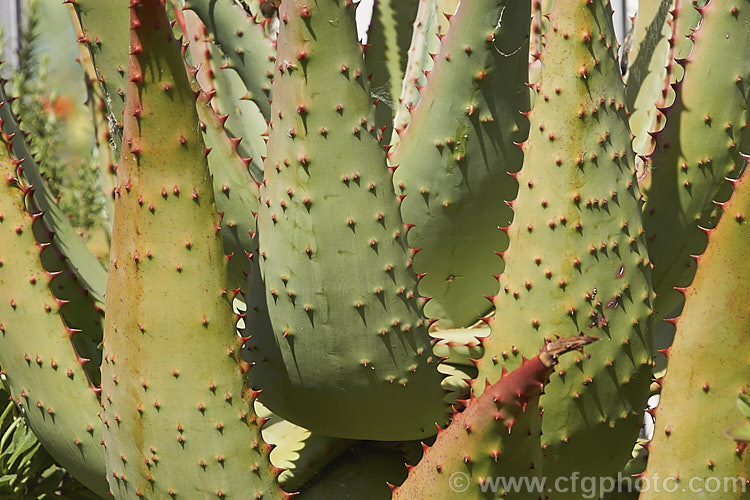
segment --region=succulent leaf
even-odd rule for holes
[[[273,385],[279,390],[264,390],[261,400],[277,415],[311,430],[338,437],[386,440],[416,439],[434,434],[434,421],[444,421],[445,411],[436,360],[432,355],[429,335],[416,295],[416,275],[407,265],[410,254],[383,150],[370,117],[372,107],[361,48],[357,40],[353,5],[343,0],[327,0],[312,4],[302,0],[282,2],[273,110],[258,224],[261,266],[266,286],[266,299],[275,338],[259,337],[248,353],[254,361],[253,375],[263,389]]]
[[[420,295],[432,298],[425,308],[427,317],[438,319],[442,328],[464,327],[473,323],[491,308],[485,297],[497,292],[496,275],[502,273],[503,261],[496,254],[507,247],[507,235],[499,229],[510,224],[512,212],[505,202],[515,198],[517,183],[508,174],[518,170],[523,160],[522,152],[513,144],[527,139],[528,122],[520,113],[528,109],[527,67],[529,3],[488,0],[461,4],[442,43],[433,68],[408,126],[400,134],[400,143],[391,160],[397,194],[406,196],[401,206],[404,222],[415,225],[408,234],[409,246],[422,249],[414,258],[414,271],[426,274],[419,284]]]
[[[426,73],[432,70],[434,64],[431,54],[437,54],[440,48],[440,38],[446,34],[449,27],[448,17],[454,14],[458,4],[458,0],[420,0],[413,26],[413,32],[410,45],[407,53],[407,62],[402,81],[400,93],[393,95],[394,100],[398,94],[398,101],[393,103],[394,108],[393,131],[391,137],[391,145],[396,148],[399,142],[398,133],[394,131],[405,129],[411,118],[411,109],[416,106],[420,99],[420,88],[426,85]]]
[[[256,104],[266,120],[270,119],[271,80],[273,76],[274,51],[272,42],[265,34],[262,26],[255,22],[259,12],[249,13],[240,5],[232,0],[185,0],[185,8],[193,10],[202,20],[228,60],[226,66],[235,70],[242,80],[248,91],[247,98]]]
[[[694,280],[685,291],[685,310],[676,321],[677,330],[674,342],[670,349],[666,375],[662,383],[661,398],[655,413],[655,428],[644,478],[651,480],[658,476],[668,481],[670,489],[676,480],[679,492],[685,484],[681,480],[689,478],[692,483],[707,484],[710,478],[750,478],[750,461],[743,447],[724,437],[725,430],[737,421],[738,413],[734,398],[747,393],[750,370],[747,355],[750,336],[750,292],[747,286],[750,276],[747,264],[750,254],[750,178],[746,173],[735,185],[734,195],[724,206],[724,215],[715,229],[709,232],[707,251],[697,259],[698,265]],[[715,498],[715,492],[708,492],[708,487],[702,491],[688,490],[682,498]],[[642,499],[663,498],[652,490],[641,494]],[[737,491],[727,490],[725,498],[745,498]]]
[[[522,364],[510,373],[504,371],[499,381],[485,389],[481,396],[470,398],[463,412],[454,414],[451,424],[439,432],[434,444],[425,448],[424,456],[417,466],[410,469],[408,478],[394,490],[393,499],[433,498],[450,500],[458,494],[467,498],[491,499],[510,495],[514,498],[538,499],[539,493],[530,488],[526,491],[516,491],[497,482],[497,478],[542,478],[542,453],[540,448],[541,416],[538,406],[540,394],[560,356],[569,351],[581,348],[597,339],[593,337],[582,336],[560,339],[545,345],[537,356],[523,360]]]
[[[670,37],[673,33],[675,23],[670,12],[674,0],[646,1],[639,2],[639,13],[634,22],[632,48],[628,55],[626,98],[626,104],[631,113],[629,121],[632,131],[635,136],[633,148],[637,154],[649,154],[652,148],[650,133],[663,128],[663,115],[658,112],[657,104],[663,104],[668,90],[668,65],[671,55]]]
[[[545,339],[587,332],[603,337],[582,356],[571,356],[562,361],[558,376],[553,377],[540,401],[544,411],[542,444],[545,454],[544,475],[550,480],[584,469],[590,475],[614,476],[626,464],[638,434],[649,389],[652,354],[650,267],[645,245],[631,143],[624,101],[624,87],[619,73],[609,1],[554,2],[544,50],[539,56],[543,68],[540,81],[532,87],[536,95],[534,109],[529,113],[530,135],[524,147],[524,165],[518,176],[519,194],[513,205],[514,219],[509,229],[510,245],[504,256],[506,267],[494,302],[497,309],[490,336],[483,343],[485,354],[479,363],[479,380],[474,385],[475,394],[482,393],[485,379],[492,383],[499,379],[503,365],[512,369],[538,350]],[[560,492],[550,498],[564,498]]]
[[[93,491],[106,495],[104,459],[100,444],[101,438],[98,415],[100,402],[83,366],[88,362],[75,350],[73,338],[79,335],[78,330],[87,326],[67,323],[64,312],[68,307],[86,309],[87,303],[65,303],[64,299],[82,298],[77,285],[68,275],[69,271],[58,267],[47,269],[44,264],[59,265],[62,259],[50,242],[49,232],[43,224],[51,212],[39,210],[36,199],[43,199],[45,187],[39,178],[32,175],[34,167],[31,156],[19,156],[19,152],[28,152],[21,132],[10,110],[10,103],[0,85],[0,166],[2,178],[0,185],[0,282],[17,286],[0,286],[0,363],[3,380],[11,396],[22,409],[31,428],[53,457]],[[89,314],[94,312],[89,301]],[[56,296],[62,291],[68,295]]]
[[[72,5],[78,18],[82,33],[79,42],[84,43],[88,49],[95,67],[98,79],[102,87],[108,111],[109,127],[115,150],[120,151],[122,137],[123,113],[125,106],[125,93],[127,86],[127,54],[128,34],[121,16],[115,14],[127,7],[128,0],[65,0]]]
[[[243,377],[248,368],[242,361],[226,281],[225,262],[209,172],[195,109],[195,96],[189,84],[182,57],[160,0],[133,0],[130,9],[131,43],[123,153],[118,168],[118,182],[107,297],[109,304],[118,304],[107,312],[103,372],[102,424],[109,486],[117,498],[194,496],[285,498],[268,457],[271,448],[260,437],[261,420],[255,415],[252,404],[258,394],[250,389]]]
[[[244,158],[248,158],[250,162],[249,166],[251,173],[256,180],[262,181],[263,169],[262,158],[266,156],[265,137],[267,133],[267,126],[263,116],[255,103],[247,98],[248,90],[237,73],[222,63],[225,58],[211,36],[207,34],[207,29],[194,12],[189,10],[176,10],[176,16],[190,42],[187,54],[191,63],[196,69],[196,79],[202,90],[213,96],[211,102],[213,108],[221,117],[224,130],[232,137],[242,139],[237,146],[237,153]]]
[[[15,140],[11,141],[12,157],[19,160],[24,171],[24,176],[34,188],[33,193],[33,202],[37,209],[45,213],[44,220],[45,227],[54,234],[54,246],[65,258],[68,266],[95,301],[104,304],[104,292],[106,285],[106,271],[89,250],[68,219],[58,206],[46,183],[42,177],[15,118],[9,106],[1,106],[0,111],[0,118],[5,124],[7,133],[19,135]],[[1,99],[7,100],[3,89]]]
[[[746,28],[750,15],[750,2],[744,0],[736,5],[714,1],[699,10],[704,19],[690,37],[693,44],[692,50],[680,62],[685,68],[685,75],[675,86],[679,90],[675,101],[665,112],[667,119],[666,127],[656,134],[656,147],[648,161],[650,173],[641,186],[646,198],[644,209],[644,224],[648,237],[649,253],[654,263],[653,282],[657,298],[655,308],[658,318],[664,318],[683,298],[674,288],[688,286],[695,271],[696,263],[690,256],[702,254],[706,246],[706,235],[699,229],[715,227],[718,216],[713,200],[720,200],[727,188],[726,177],[736,178],[745,167],[746,161],[740,153],[743,130],[748,126],[748,96],[747,83],[750,79],[750,60],[745,56],[750,50],[750,31]]]
[[[255,407],[259,417],[270,419],[262,429],[263,438],[270,444],[274,446],[270,456],[272,463],[277,466],[285,469],[278,477],[278,481],[285,490],[295,491],[303,487],[315,476],[321,473],[329,463],[337,459],[351,448],[355,441],[331,437],[313,433],[288,421],[281,419],[262,406],[257,400]]]

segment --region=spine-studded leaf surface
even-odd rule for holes
[[[238,154],[238,140],[229,138],[220,125],[225,117],[217,117],[212,109],[207,95],[201,92],[196,107],[204,140],[209,150],[207,157],[209,169],[212,175],[216,208],[221,215],[221,232],[224,250],[229,259],[229,286],[243,288],[243,298],[249,310],[243,319],[250,336],[272,336],[272,331],[268,317],[264,293],[264,286],[257,260],[256,214],[258,210],[258,187],[248,171],[248,162]],[[278,479],[284,489],[293,490],[301,486],[326,463],[342,453],[351,442],[347,440],[312,434],[304,429],[271,415],[273,420],[263,427],[263,437],[277,445],[272,455],[273,464],[286,469]],[[252,338],[245,347],[252,347]],[[269,416],[270,412],[266,412],[262,417]]]
[[[228,270],[229,274],[227,286],[234,288],[246,286],[247,275],[251,272],[251,264],[248,254],[252,252],[256,245],[253,240],[256,229],[255,218],[251,215],[258,212],[258,188],[248,171],[248,161],[238,154],[237,148],[239,140],[229,138],[221,125],[221,121],[212,110],[207,94],[201,94],[196,107],[204,140],[207,147],[207,159],[212,178],[212,182],[217,211],[221,214],[221,230],[224,252],[229,257]]]
[[[746,174],[736,183],[734,197],[723,206],[724,215],[715,230],[710,231],[707,251],[697,259],[698,267],[693,283],[684,292],[686,299],[683,314],[676,320],[677,330],[673,346],[668,351],[668,364],[659,404],[655,412],[656,424],[644,480],[656,481],[657,476],[665,480],[662,489],[678,492],[671,495],[651,490],[641,495],[641,499],[682,498],[718,498],[717,493],[725,493],[721,498],[748,498],[739,491],[750,478],[750,464],[744,444],[735,443],[724,434],[725,430],[738,421],[740,416],[735,401],[738,395],[747,392],[750,381],[750,363],[748,359],[750,336],[750,266],[750,175]],[[698,483],[703,491],[693,488]]]
[[[263,176],[263,160],[266,154],[267,122],[255,103],[247,99],[247,90],[237,73],[230,69],[223,66],[215,73],[216,77],[214,83],[217,93],[212,103],[215,110],[221,115],[229,115],[224,124],[224,128],[229,135],[236,138],[242,138],[242,142],[238,146],[237,151],[242,155],[251,159],[249,169],[254,179],[261,181]],[[209,45],[211,54],[218,56],[220,53],[216,45]]]
[[[80,23],[83,35],[78,41],[87,45],[96,69],[97,77],[102,87],[108,111],[109,124],[115,149],[119,151],[122,137],[123,115],[125,104],[125,93],[127,86],[127,65],[126,52],[128,33],[121,22],[122,16],[115,13],[126,8],[129,0],[65,0],[73,4]]]
[[[97,259],[88,249],[58,206],[39,170],[39,166],[31,154],[27,138],[10,106],[0,106],[0,119],[3,123],[5,132],[10,136],[8,152],[23,172],[22,177],[33,188],[29,193],[28,205],[30,213],[44,212],[44,216],[34,227],[34,233],[37,243],[49,248],[41,253],[43,267],[56,278],[49,285],[56,298],[70,302],[60,313],[67,324],[80,332],[72,337],[72,341],[79,355],[92,362],[84,365],[84,369],[94,386],[99,386],[99,367],[101,358],[102,322],[102,308],[106,273]],[[4,89],[0,88],[0,100],[7,100]]]
[[[633,41],[628,56],[629,65],[627,71],[626,105],[631,113],[629,120],[632,132],[635,136],[633,145],[636,153],[646,154],[651,152],[651,138],[648,133],[661,128],[657,121],[661,115],[656,107],[666,96],[662,93],[667,85],[668,72],[667,67],[672,47],[669,40],[673,32],[674,21],[669,13],[672,6],[672,0],[651,0],[638,3],[640,8],[633,27]]]
[[[222,62],[225,58],[217,44],[213,42],[213,36],[208,34],[208,30],[195,12],[188,10],[176,10],[177,21],[190,41],[186,55],[191,65],[197,68],[196,79],[202,90],[213,97],[210,105],[221,117],[223,128],[231,137],[243,139],[237,146],[237,152],[243,156],[250,158],[249,170],[255,179],[262,180],[263,158],[265,158],[265,140],[267,136],[267,124],[256,104],[248,98],[248,90],[238,74]]]
[[[113,132],[110,128],[110,114],[107,104],[107,97],[104,92],[103,86],[98,83],[98,77],[88,45],[82,42],[78,46],[78,61],[83,71],[86,88],[86,101],[91,113],[92,123],[94,129],[96,162],[99,173],[100,187],[104,200],[104,215],[106,223],[103,228],[109,238],[111,230],[111,222],[113,218],[113,201],[112,191],[116,183],[116,174],[115,167],[120,153],[113,148],[116,142],[119,151],[121,140],[121,133],[118,132],[118,139],[113,139]],[[69,16],[77,40],[85,40],[80,18],[73,4],[69,4]],[[122,31],[127,30],[126,25]]]
[[[458,0],[420,0],[413,26],[413,31],[408,53],[407,62],[401,86],[400,94],[392,96],[394,100],[394,114],[393,125],[394,129],[404,129],[411,119],[411,109],[420,101],[420,89],[426,82],[425,72],[432,70],[434,63],[431,54],[437,54],[440,47],[440,38],[445,35],[449,26],[448,16],[455,13]],[[394,130],[391,136],[391,146],[396,147],[399,142],[398,134]]]
[[[689,256],[702,253],[706,246],[706,236],[698,227],[711,228],[716,224],[713,201],[726,183],[725,177],[737,177],[745,163],[739,152],[743,130],[747,127],[750,72],[750,28],[750,1],[724,2],[714,0],[700,9],[703,19],[691,37],[694,45],[691,53],[680,62],[685,68],[684,78],[676,85],[677,97],[673,105],[664,111],[667,117],[667,125],[656,136],[656,148],[648,161],[651,173],[643,189],[647,200],[644,209],[644,224],[649,237],[649,251],[654,263],[653,284],[657,295],[656,308],[659,318],[669,313],[683,298],[672,288],[688,286],[695,271],[695,262]]]
[[[69,288],[76,285],[59,266],[60,259],[41,220],[45,217],[34,204],[32,191],[37,188],[24,176],[23,161],[14,152],[14,144],[25,139],[10,114],[10,103],[0,88],[0,177],[0,338],[0,354],[1,376],[15,402],[21,406],[33,431],[54,458],[91,489],[102,494],[106,493],[104,458],[100,444],[101,436],[97,396],[83,367],[87,361],[74,348],[74,337],[80,336],[83,325],[66,323],[66,308],[82,309],[96,317],[93,307],[78,291]],[[82,300],[66,304],[65,299],[74,299]],[[54,263],[55,267],[44,267],[43,263]]]
[[[487,0],[461,4],[442,43],[433,68],[407,129],[400,134],[400,144],[391,159],[397,193],[407,195],[401,206],[404,222],[415,225],[408,234],[409,246],[422,249],[414,258],[414,271],[426,274],[419,284],[420,295],[433,298],[425,307],[425,314],[440,321],[443,328],[466,326],[473,323],[491,307],[485,298],[497,291],[497,281],[493,276],[503,271],[503,262],[495,253],[508,247],[507,235],[498,228],[509,225],[513,213],[505,202],[515,197],[518,185],[508,173],[520,169],[523,154],[513,143],[526,140],[528,124],[520,112],[529,109],[526,88],[530,3]]]
[[[454,499],[459,492],[461,498],[474,499],[517,498],[538,499],[540,494],[531,487],[517,490],[497,482],[497,478],[540,478],[542,457],[540,446],[541,421],[538,406],[540,393],[560,355],[574,349],[579,349],[597,339],[586,336],[558,339],[544,346],[538,356],[523,360],[521,365],[510,373],[504,371],[500,380],[485,389],[480,397],[472,396],[463,412],[454,414],[452,422],[446,429],[440,431],[433,447],[424,446],[424,456],[417,466],[410,468],[409,475],[405,482],[394,490],[393,499]]]
[[[628,56],[629,65],[625,76],[626,86],[626,107],[630,111],[629,122],[634,138],[633,143],[634,151],[639,157],[637,161],[639,182],[642,190],[650,185],[652,170],[647,167],[648,156],[654,151],[658,134],[666,124],[665,109],[669,109],[676,100],[675,83],[682,80],[685,68],[679,63],[691,53],[694,44],[688,37],[701,21],[703,16],[693,6],[705,5],[708,0],[697,0],[693,2],[666,0],[651,2],[644,0],[635,21],[632,44]]]
[[[308,1],[292,0],[282,2],[271,129],[258,224],[261,263],[267,289],[266,297],[276,339],[264,339],[264,345],[249,351],[255,358],[254,376],[261,388],[271,383],[284,385],[283,393],[265,391],[262,399],[272,411],[308,429],[342,437],[394,440],[419,438],[435,433],[435,422],[444,420],[445,411],[435,359],[416,295],[416,275],[407,266],[410,255],[384,152],[370,118],[372,106],[361,48],[357,41],[354,6],[345,0]],[[284,364],[267,362],[282,359]]]
[[[131,1],[131,44],[123,154],[119,167],[107,299],[112,306],[106,317],[102,401],[102,418],[108,481],[117,498],[283,498],[268,458],[269,446],[262,441],[252,402],[256,394],[245,386],[230,300],[225,288],[226,268],[212,188],[195,110],[195,97],[189,85],[184,65],[160,0]]]
[[[504,363],[511,369],[538,351],[544,339],[584,332],[603,338],[583,354],[563,359],[540,401],[544,411],[542,443],[546,456],[544,475],[549,477],[568,476],[573,470],[614,476],[627,461],[639,429],[649,387],[651,338],[649,267],[641,225],[639,199],[624,102],[624,91],[618,68],[609,1],[576,0],[555,3],[549,19],[545,51],[541,54],[542,76],[535,88],[535,106],[529,115],[531,135],[524,146],[524,166],[518,177],[519,195],[514,204],[515,218],[509,229],[510,247],[504,255],[507,270],[499,279],[500,289],[494,301],[498,312],[485,346],[475,391],[482,392],[486,378],[492,383],[498,380]]]
[[[32,156],[29,145],[25,140],[20,138],[22,134],[10,106],[0,106],[0,118],[9,129],[10,133],[16,132],[19,137],[11,142],[11,150],[14,157],[21,162],[20,166],[24,169],[24,176],[30,184],[34,185],[33,196],[33,203],[37,208],[45,213],[43,220],[45,227],[55,235],[53,244],[66,260],[66,265],[75,275],[77,280],[97,303],[103,304],[107,277],[106,270],[93,255],[60,208],[40,172],[39,167]],[[5,100],[5,92],[0,89],[0,99]]]
[[[185,7],[197,13],[217,42],[228,59],[226,66],[235,70],[240,76],[248,91],[247,98],[256,104],[265,118],[268,119],[270,111],[271,81],[273,74],[274,51],[272,42],[265,37],[263,27],[256,22],[257,11],[251,14],[247,12],[234,0],[185,0]]]

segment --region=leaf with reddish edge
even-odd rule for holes
[[[504,493],[502,489],[493,490],[487,482],[499,477],[518,478],[522,477],[541,478],[541,456],[540,441],[541,415],[538,409],[539,396],[560,356],[568,351],[581,349],[599,338],[582,335],[555,340],[545,345],[535,357],[523,360],[522,364],[512,372],[503,371],[503,376],[497,383],[488,386],[479,398],[472,396],[463,412],[454,414],[453,422],[445,429],[440,429],[433,447],[424,446],[425,452],[419,464],[410,469],[409,475],[403,484],[393,490],[393,499],[438,498],[452,499],[459,492],[467,498],[493,498]],[[530,488],[527,492],[507,491],[521,495],[512,498],[537,498],[537,493]]]

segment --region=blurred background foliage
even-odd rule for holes
[[[103,148],[97,147],[92,113],[96,113],[96,107],[92,105],[94,87],[84,73],[85,60],[79,63],[79,49],[69,17],[69,9],[59,0],[26,0],[20,4],[24,12],[17,24],[9,27],[7,22],[4,30],[12,29],[16,31],[13,44],[4,43],[3,58],[14,64],[11,69],[7,63],[2,75],[10,81],[5,88],[15,97],[13,108],[25,131],[30,133],[31,149],[52,192],[59,200],[61,208],[96,255],[106,263],[109,232],[108,214],[105,209],[106,196],[98,166]]]

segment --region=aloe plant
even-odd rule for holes
[[[581,476],[601,486],[596,496],[633,499],[639,492],[614,492],[614,477],[664,478],[688,499],[715,494],[686,488],[727,477],[746,487],[750,473],[736,400],[747,402],[748,279],[748,103],[750,99],[750,1],[644,2],[623,78],[608,0],[506,0],[378,2],[367,47],[357,41],[356,5],[344,0],[67,0],[82,49],[87,50],[99,85],[91,102],[96,128],[104,180],[110,159],[117,161],[108,269],[102,267],[71,226],[26,142],[24,123],[11,110],[12,95],[0,84],[0,232],[0,364],[9,395],[42,446],[66,471],[99,496],[120,498],[325,498],[497,498],[581,498]],[[640,438],[647,399],[660,393],[653,440]],[[544,490],[498,482],[503,477],[547,482]],[[721,498],[745,498],[739,489]]]

